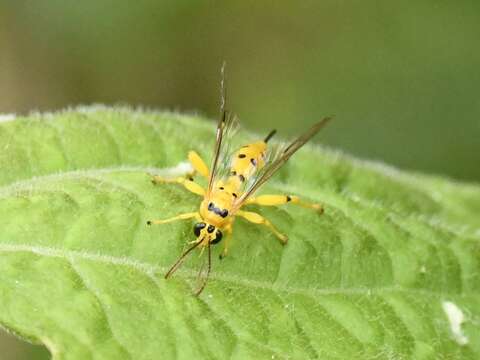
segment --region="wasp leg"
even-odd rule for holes
[[[160,220],[151,220],[147,221],[147,225],[155,225],[168,223],[173,222],[179,220],[184,220],[194,218],[200,219],[200,216],[198,212],[190,212],[192,213],[187,213],[181,214],[171,218]]]
[[[163,183],[177,183],[184,186],[186,189],[193,193],[202,196],[206,195],[205,194],[205,189],[198,184],[193,181],[193,180],[182,177],[172,178],[174,179],[168,179],[155,175],[152,176],[152,181],[154,184]]]
[[[231,236],[233,231],[231,226],[230,226],[225,229],[226,235],[225,239],[224,240],[224,247],[219,257],[220,260],[224,258],[228,255],[228,247],[230,242]]]
[[[255,204],[263,206],[271,206],[282,205],[288,203],[296,204],[296,205],[312,209],[316,211],[320,214],[324,213],[324,209],[322,205],[317,203],[310,203],[302,201],[298,196],[290,195],[292,196],[286,195],[260,195],[260,196],[248,199],[245,204]]]
[[[206,178],[210,177],[209,176],[209,171],[207,166],[200,156],[196,152],[192,150],[193,151],[189,151],[188,155],[188,159],[194,169],[194,173],[197,172],[202,176]]]
[[[178,177],[169,179],[156,175],[149,174],[152,178],[152,184],[167,183],[177,183],[184,186],[188,190],[198,195],[203,196],[205,195],[205,190],[201,186],[194,182],[193,177],[196,173],[208,178],[209,172],[207,167],[205,163],[198,154],[194,151],[190,151],[188,154],[188,158],[194,170],[183,177]]]
[[[272,231],[283,245],[287,244],[288,239],[289,238],[285,235],[281,233],[275,228],[271,222],[259,214],[254,212],[244,211],[240,210],[236,212],[235,216],[240,216],[253,223],[258,224],[264,225],[268,227],[270,231]]]

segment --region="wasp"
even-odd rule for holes
[[[188,159],[194,171],[182,177],[169,179],[156,175],[151,175],[153,184],[176,183],[181,185],[191,192],[203,198],[198,211],[185,213],[167,219],[147,221],[147,225],[164,224],[180,220],[196,219],[193,229],[196,239],[188,244],[192,245],[186,249],[165,275],[166,280],[178,269],[188,255],[196,248],[207,249],[207,264],[206,273],[203,272],[203,265],[199,272],[199,277],[202,281],[195,293],[198,297],[205,287],[211,270],[211,246],[219,243],[224,239],[224,247],[220,255],[221,260],[227,255],[229,242],[233,231],[233,225],[236,217],[241,217],[252,223],[263,225],[273,233],[283,245],[287,244],[288,237],[282,233],[266,218],[255,212],[243,210],[245,205],[275,206],[289,203],[312,209],[320,214],[324,211],[321,204],[305,202],[295,195],[265,195],[253,196],[287,161],[290,157],[326,125],[331,117],[326,117],[316,123],[307,131],[289,144],[270,149],[267,144],[277,131],[272,131],[262,140],[245,145],[237,149],[231,150],[231,140],[238,125],[238,119],[226,109],[225,72],[225,64],[221,70],[221,87],[220,118],[217,125],[214,153],[210,168],[195,151],[188,152]],[[192,178],[197,174],[209,180],[205,189]]]

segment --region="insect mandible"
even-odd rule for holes
[[[288,240],[287,236],[278,231],[272,223],[261,215],[255,212],[242,210],[243,206],[253,204],[263,206],[275,206],[289,203],[312,209],[323,214],[323,208],[321,204],[305,202],[295,195],[261,195],[253,197],[254,193],[279,169],[283,166],[292,155],[324,127],[331,118],[326,117],[316,123],[307,131],[289,144],[273,151],[268,148],[268,143],[276,131],[271,131],[263,140],[245,145],[236,150],[230,151],[230,141],[238,121],[226,108],[225,73],[225,63],[221,71],[221,94],[220,117],[217,127],[214,155],[209,169],[200,156],[194,151],[188,152],[188,158],[195,172],[182,177],[169,179],[156,175],[152,175],[153,184],[166,183],[176,183],[182,185],[191,192],[203,197],[199,211],[185,213],[168,219],[147,221],[147,225],[169,223],[179,220],[196,219],[193,229],[196,238],[177,260],[166,274],[164,278],[169,278],[179,267],[188,255],[196,248],[207,249],[207,268],[201,284],[194,294],[199,295],[205,287],[211,270],[211,246],[217,244],[224,238],[224,247],[220,259],[227,255],[235,217],[241,217],[252,223],[266,226],[278,239],[284,246]],[[198,174],[208,179],[208,185],[206,189],[194,181],[193,175]]]

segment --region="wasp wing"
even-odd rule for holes
[[[214,154],[210,169],[210,174],[208,184],[208,189],[207,193],[210,193],[217,178],[222,169],[227,168],[230,160],[231,150],[230,148],[231,140],[238,127],[238,118],[227,110],[226,105],[227,97],[225,83],[225,63],[224,63],[221,70],[221,91],[220,114],[220,118],[217,125],[216,136],[216,141],[214,149]]]
[[[236,212],[250,196],[254,193],[267,181],[287,162],[289,158],[307,142],[325,126],[331,118],[327,116],[315,124],[306,132],[291,143],[285,147],[273,150],[268,155],[265,166],[257,172],[253,179],[248,184],[245,191],[243,193],[234,203],[233,208]]]

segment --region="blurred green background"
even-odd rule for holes
[[[403,168],[441,174],[477,183],[480,179],[480,3],[476,1],[294,1],[165,1],[143,0],[132,1],[4,0],[0,2],[0,113],[27,113],[33,110],[49,111],[75,105],[96,103],[141,105],[149,108],[196,112],[212,118],[217,117],[219,72],[222,61],[227,60],[230,107],[240,116],[245,127],[263,132],[275,126],[287,136],[297,133],[314,121],[326,115],[335,115],[336,120],[320,136],[322,143],[341,149],[360,157],[380,160]],[[33,358],[31,349],[19,349],[10,335],[0,339],[4,358]]]

